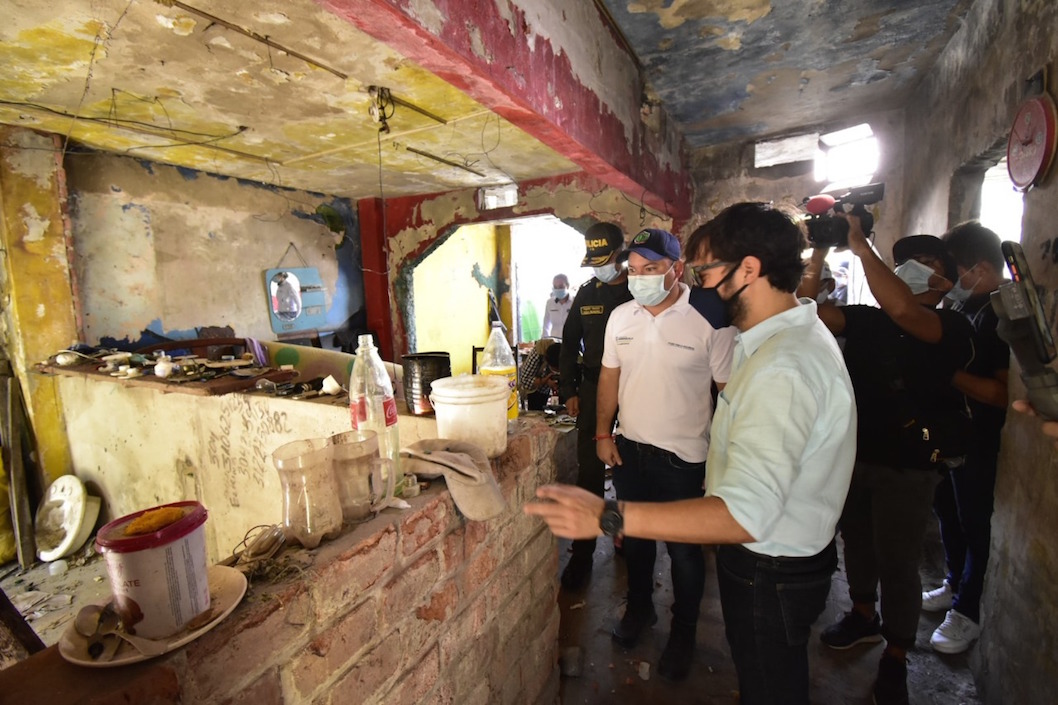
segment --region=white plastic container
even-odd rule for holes
[[[510,392],[506,377],[477,375],[460,375],[433,380],[431,387],[430,401],[435,411],[438,437],[474,443],[483,449],[487,457],[494,458],[503,454],[507,446],[507,404]]]
[[[154,639],[163,639],[179,633],[192,619],[210,608],[204,526],[207,516],[207,510],[197,501],[183,501],[133,513],[108,523],[97,534],[96,547],[104,556],[116,610],[121,617],[126,630],[136,635]],[[183,517],[151,533],[129,536],[125,532],[129,523],[153,509],[177,508],[183,511]]]

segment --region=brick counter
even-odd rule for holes
[[[54,663],[54,647],[0,673],[0,690],[4,702],[54,704],[151,702],[345,705],[351,703],[455,703],[471,705],[555,703],[558,696],[557,544],[541,522],[525,517],[519,510],[539,486],[555,478],[557,463],[572,462],[574,434],[556,432],[538,418],[522,418],[509,440],[508,452],[492,464],[509,509],[490,522],[469,522],[458,512],[442,481],[411,501],[412,509],[401,512],[390,510],[312,551],[292,548],[303,568],[300,574],[273,584],[253,584],[242,604],[211,632],[172,654],[142,665],[103,670]],[[92,684],[91,700],[58,698],[60,680],[83,678]],[[160,687],[154,695],[142,693],[145,681]],[[178,700],[171,698],[174,681],[178,687]],[[129,701],[129,688],[136,688],[137,698]]]

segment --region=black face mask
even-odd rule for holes
[[[738,298],[748,285],[745,285],[737,291],[728,299],[721,298],[717,289],[725,282],[734,275],[738,268],[737,264],[713,287],[692,287],[690,291],[689,303],[713,328],[718,329],[732,326],[738,306]]]

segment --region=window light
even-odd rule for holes
[[[880,159],[880,152],[877,140],[868,124],[863,124],[830,133],[821,136],[815,162],[815,180],[830,182],[821,191],[826,192],[871,183],[878,168]]]

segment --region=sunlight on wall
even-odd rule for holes
[[[448,351],[453,374],[471,372],[471,346],[484,346],[489,333],[488,292],[495,284],[497,258],[495,228],[493,224],[477,224],[462,226],[416,267],[413,277],[414,324],[416,335],[416,352]]]

